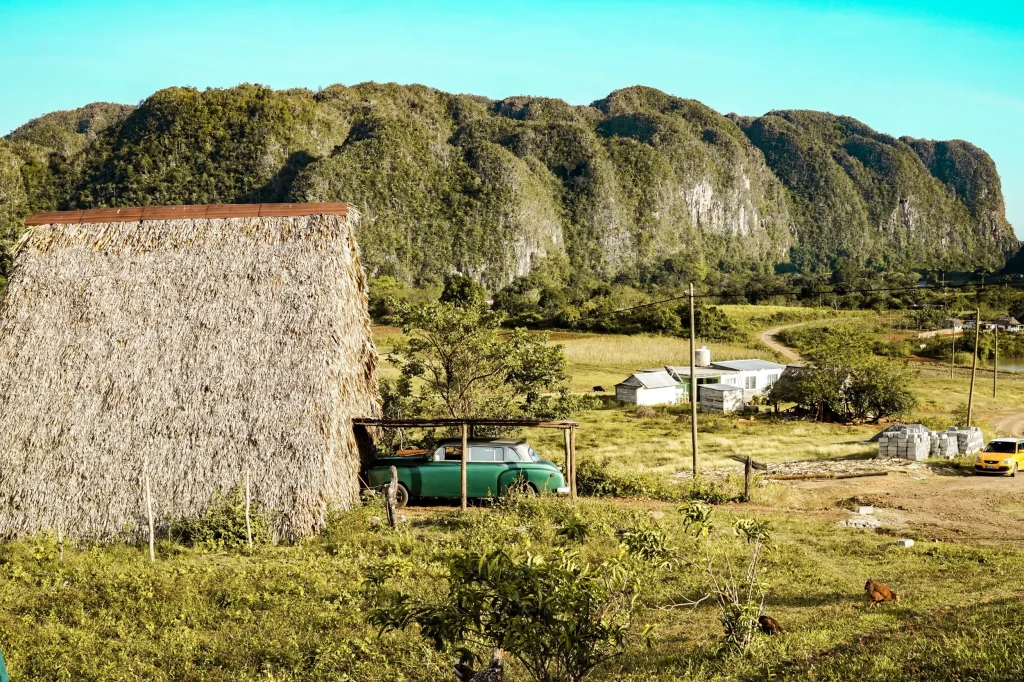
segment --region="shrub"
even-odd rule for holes
[[[209,551],[248,550],[244,495],[239,487],[229,493],[216,495],[204,513],[194,518],[184,519],[172,525],[171,534],[174,539],[184,544]],[[252,503],[250,510],[250,522],[253,546],[268,544],[271,539],[269,525],[256,504]]]
[[[448,591],[437,601],[416,600],[399,593],[385,594],[369,620],[383,630],[402,630],[414,623],[437,650],[461,652],[464,660],[472,657],[468,646],[483,646],[490,650],[501,648],[519,661],[536,682],[576,682],[585,678],[596,666],[623,653],[632,635],[634,607],[640,581],[629,565],[616,561],[593,566],[569,552],[557,552],[548,560],[533,555],[515,556],[503,550],[481,554],[469,552],[450,557]]]

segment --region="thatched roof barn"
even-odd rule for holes
[[[353,232],[356,211],[345,204],[265,204],[108,209],[39,214],[26,221],[30,228],[17,249],[7,294],[0,307],[0,538],[48,530],[79,539],[101,540],[140,535],[147,526],[144,481],[148,475],[158,526],[204,511],[213,495],[241,486],[249,469],[253,498],[271,518],[279,537],[292,539],[318,530],[332,505],[347,507],[358,500],[359,456],[350,418],[378,415],[377,358],[370,335],[365,278]]]

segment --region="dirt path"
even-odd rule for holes
[[[775,340],[774,336],[781,331],[787,329],[806,325],[809,322],[804,322],[777,327],[767,330],[761,333],[759,337],[760,342],[783,357],[787,362],[794,363],[800,362],[803,360],[796,350],[786,346]]]
[[[850,512],[835,509],[839,500],[855,500],[859,504],[875,506],[875,517],[884,523],[881,532],[898,536],[959,542],[992,543],[1017,547],[1024,545],[1024,477],[986,477],[935,470],[891,475],[885,477],[824,481],[786,482],[789,486],[822,501],[829,511],[803,511],[797,515],[831,516],[839,520],[856,516]]]
[[[1024,412],[1016,412],[1000,418],[996,425],[997,431],[1007,436],[1024,437]]]

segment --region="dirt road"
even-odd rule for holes
[[[782,330],[802,326],[809,323],[805,322],[782,326],[767,330],[761,333],[759,338],[760,342],[772,350],[784,357],[787,362],[794,363],[800,362],[803,360],[796,350],[786,346],[776,341],[774,337]]]
[[[996,428],[999,433],[1007,436],[1024,437],[1024,412],[1017,412],[1001,417],[996,424]]]

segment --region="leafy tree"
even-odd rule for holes
[[[860,420],[881,418],[910,412],[917,405],[916,398],[908,388],[911,376],[905,360],[878,356],[871,352],[874,342],[864,329],[846,326],[828,326],[800,330],[794,334],[801,337],[800,346],[811,366],[794,374],[789,380],[777,382],[768,396],[772,403],[793,402],[825,419]]]
[[[501,648],[519,661],[536,682],[576,682],[586,679],[597,666],[622,654],[633,635],[633,619],[639,583],[637,572],[630,564],[615,559],[595,567],[571,552],[561,550],[548,560],[538,556],[516,557],[502,550],[480,554],[469,552],[450,558],[448,591],[437,601],[416,600],[401,594],[389,594],[371,616],[370,621],[384,629],[400,630],[414,623],[439,651],[459,651],[471,655],[468,647]]]
[[[400,380],[385,396],[406,406],[406,415],[461,417],[507,417],[517,414],[530,414],[532,403],[542,402],[540,393],[564,388],[567,378],[565,353],[560,345],[550,345],[546,336],[521,329],[506,330],[502,328],[504,316],[481,305],[460,306],[450,301],[417,306],[404,307],[395,315],[406,337],[395,349],[391,360],[400,371]]]
[[[457,274],[446,279],[440,298],[440,302],[449,303],[462,307],[470,307],[479,306],[485,302],[486,296],[486,290],[478,283],[469,277]]]

